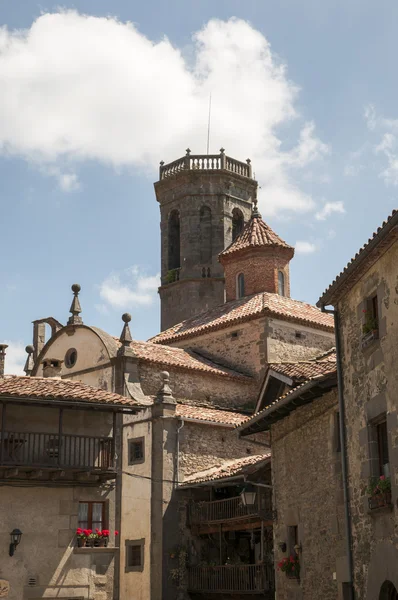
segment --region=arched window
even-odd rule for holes
[[[243,273],[239,273],[237,277],[237,297],[238,299],[244,297],[245,293],[244,275]]]
[[[178,210],[174,210],[169,214],[168,231],[168,269],[170,270],[175,269],[180,267],[180,218]]]
[[[212,216],[211,209],[207,206],[202,206],[200,210],[200,246],[201,264],[209,263],[212,259]]]
[[[278,271],[278,294],[282,296],[285,296],[285,277],[283,272],[282,271]]]
[[[379,600],[398,600],[398,593],[395,587],[392,582],[387,580],[383,584],[381,588],[379,596]]]
[[[232,214],[232,240],[234,241],[238,235],[242,232],[244,225],[244,220],[243,213],[239,210],[240,209],[234,208]]]

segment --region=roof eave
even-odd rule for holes
[[[363,249],[358,252],[354,258],[336,278],[332,284],[325,291],[316,304],[319,309],[331,305],[335,305],[336,303],[344,293],[342,289],[347,280],[358,270],[375,250],[379,244],[395,230],[398,234],[398,210],[392,216]],[[386,247],[383,253],[393,244],[395,240],[392,240],[390,245]]]

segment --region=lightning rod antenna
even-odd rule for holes
[[[211,111],[211,101],[212,97],[210,92],[209,103],[208,124],[207,141],[207,155],[209,154],[209,150],[210,134],[210,129]]]

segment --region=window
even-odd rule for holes
[[[171,270],[175,269],[180,268],[180,216],[178,210],[173,210],[170,214],[169,218],[168,227],[168,269]]]
[[[379,475],[390,476],[389,461],[388,442],[387,423],[385,419],[383,421],[375,425],[375,430],[377,443],[378,455],[379,471]]]
[[[138,540],[126,540],[126,561],[125,568],[126,572],[133,571],[142,571],[144,566],[144,557],[145,539]]]
[[[67,368],[71,368],[76,364],[77,360],[77,351],[75,348],[71,348],[66,352],[64,361]]]
[[[78,527],[85,529],[102,529],[106,528],[105,513],[105,502],[79,502],[78,515]]]
[[[282,296],[285,296],[285,277],[283,272],[282,271],[278,271],[278,294]]]
[[[244,297],[245,293],[244,275],[243,273],[239,273],[237,277],[237,297],[238,299]]]
[[[128,442],[128,464],[130,465],[143,463],[145,461],[144,442],[144,437],[140,438],[130,439]]]
[[[365,304],[363,324],[363,333],[367,334],[370,332],[378,329],[379,314],[378,313],[378,298],[376,294],[367,298]]]
[[[201,264],[211,262],[212,258],[212,216],[211,209],[207,206],[202,206],[200,210],[200,252]]]
[[[244,223],[244,219],[243,214],[239,209],[235,208],[234,207],[232,214],[232,241],[234,241],[239,234],[243,231]]]

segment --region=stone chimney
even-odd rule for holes
[[[0,344],[0,377],[2,377],[4,376],[5,366],[5,358],[6,354],[5,350],[7,349],[8,345],[4,344]]]
[[[63,361],[58,359],[50,359],[48,358],[42,361],[43,367],[43,377],[48,378],[52,378],[61,379],[61,373],[62,365]]]

